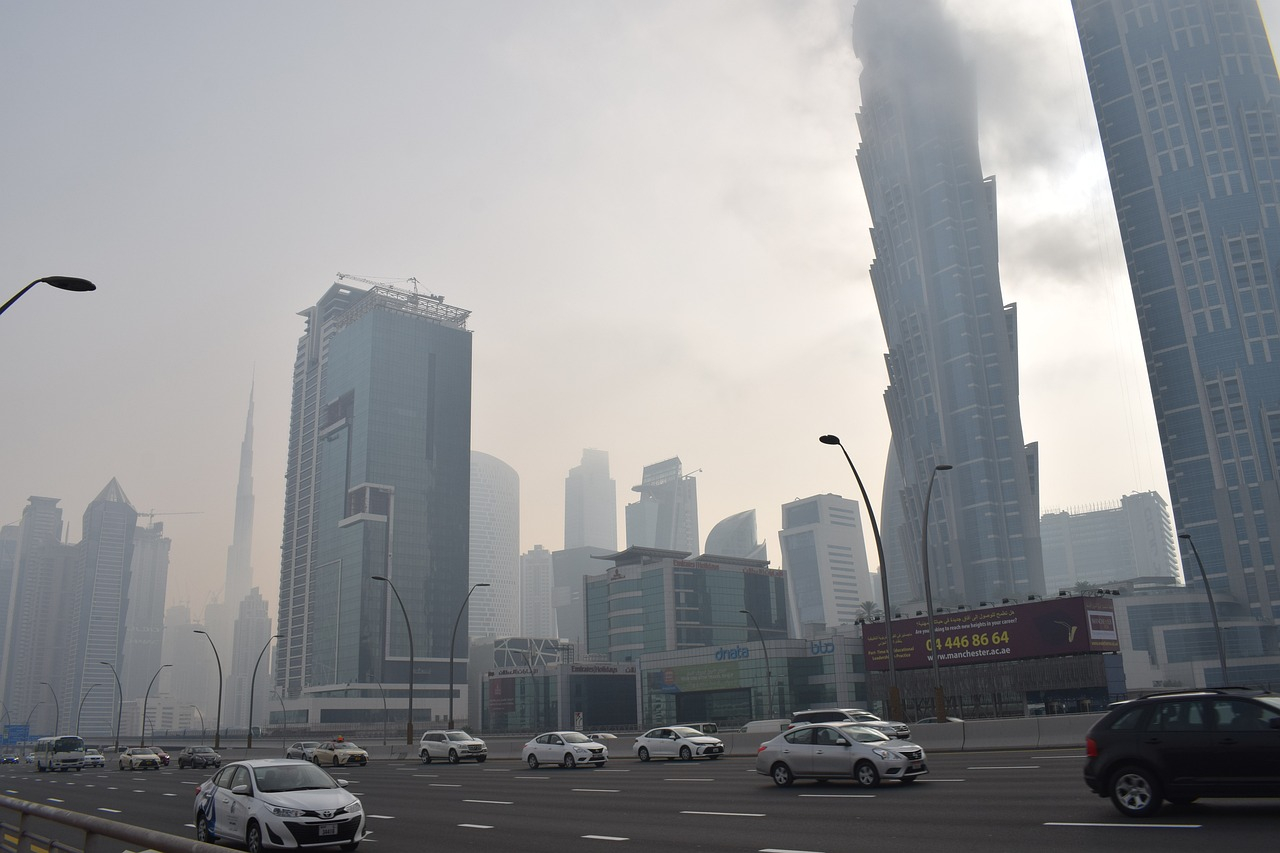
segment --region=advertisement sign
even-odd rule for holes
[[[936,614],[934,620],[940,667],[1096,652],[1118,652],[1120,647],[1113,602],[1109,598],[1088,596],[1063,598]],[[933,657],[927,617],[893,619],[894,662],[896,670],[932,667]],[[885,671],[888,667],[885,626],[882,621],[863,625],[864,651],[868,670]]]
[[[737,689],[740,685],[739,666],[737,660],[726,663],[714,664],[698,664],[670,667],[646,672],[649,691],[668,693],[699,692]]]

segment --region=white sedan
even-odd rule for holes
[[[634,752],[641,761],[648,761],[652,758],[659,758],[689,760],[696,758],[707,758],[713,760],[724,754],[724,743],[717,737],[705,735],[699,730],[686,726],[672,726],[652,729],[635,739]]]
[[[566,768],[573,768],[580,765],[603,766],[608,760],[608,750],[603,744],[594,741],[584,734],[576,731],[560,731],[545,733],[536,737],[525,744],[522,751],[522,758],[532,770],[543,764],[557,764]]]

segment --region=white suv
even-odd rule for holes
[[[909,727],[901,722],[883,720],[863,709],[815,709],[792,713],[790,728],[807,723],[852,723],[876,730],[892,738],[909,739],[911,733]]]
[[[484,741],[460,730],[438,730],[425,732],[421,737],[419,754],[423,763],[430,763],[434,759],[446,760],[454,765],[464,759],[473,759],[479,764],[487,759],[487,747]]]

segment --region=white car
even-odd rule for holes
[[[696,758],[718,759],[724,752],[724,744],[719,738],[704,734],[697,729],[685,726],[672,726],[651,729],[635,739],[634,750],[636,756],[642,761],[648,761],[652,758],[659,758],[689,760]]]
[[[243,845],[252,851],[274,848],[303,848],[337,846],[346,851],[355,850],[365,835],[365,818],[361,802],[346,789],[346,780],[336,780],[320,767],[292,759],[254,759],[227,764],[197,788],[194,805],[195,834],[198,840],[213,843],[224,840]]]
[[[437,730],[425,732],[420,739],[420,759],[425,764],[437,760],[447,760],[450,764],[455,764],[464,759],[471,759],[482,764],[487,758],[487,746],[484,741],[460,730]]]
[[[778,787],[789,786],[796,778],[834,779],[841,778],[851,779],[863,787],[876,787],[885,779],[895,779],[908,784],[928,772],[924,750],[916,744],[890,737],[878,731],[859,725],[833,723],[801,725],[788,730],[759,746],[756,759],[756,772],[770,777]]]
[[[160,757],[149,748],[139,747],[125,749],[120,752],[118,758],[118,770],[145,770],[150,769],[159,770],[161,766]]]
[[[309,761],[312,760],[315,748],[319,745],[319,742],[313,741],[300,741],[292,744],[286,749],[285,758],[298,759]]]
[[[532,770],[543,764],[555,764],[567,768],[573,768],[580,765],[603,766],[608,762],[608,750],[603,744],[594,741],[581,732],[573,731],[559,731],[545,733],[536,737],[525,744],[522,750],[522,758]]]
[[[98,749],[92,748],[86,748],[83,762],[83,766],[87,768],[105,768],[105,758]]]

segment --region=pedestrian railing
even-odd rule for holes
[[[153,830],[136,827],[98,817],[0,795],[0,851],[10,853],[119,853],[124,845],[157,853],[226,853],[226,848]]]

